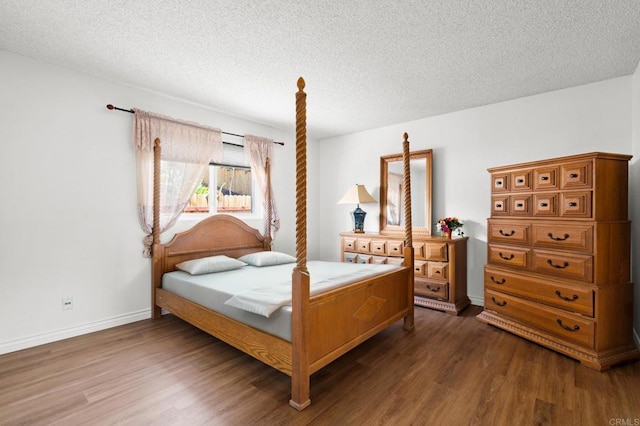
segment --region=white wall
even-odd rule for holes
[[[633,222],[632,225],[632,278],[635,282],[634,293],[634,324],[636,344],[640,347],[640,235],[640,197],[637,195],[640,190],[640,62],[632,78],[632,153],[634,157],[631,161],[630,174],[630,210]]]
[[[141,257],[143,235],[137,220],[134,152],[131,146],[132,116],[128,113],[109,111],[104,106],[109,103],[128,108],[136,107],[183,119],[219,127],[224,131],[256,134],[286,142],[284,147],[276,146],[273,162],[273,183],[282,223],[273,248],[295,254],[295,132],[276,129],[149,92],[84,75],[5,52],[0,50],[0,201],[0,338],[0,353],[7,352],[147,317],[150,309],[150,260]],[[308,219],[312,230],[317,209],[317,199],[311,191]],[[61,298],[73,296],[74,310],[61,311]],[[292,130],[294,122],[296,81],[291,81]],[[310,164],[309,181],[312,188],[317,177],[317,166]],[[262,229],[262,219],[251,225]],[[180,223],[179,230],[186,229],[190,223]],[[310,140],[309,155],[316,149]],[[309,257],[314,256],[314,248],[310,246]],[[171,236],[168,231],[163,240]]]
[[[483,304],[483,268],[486,263],[486,220],[490,213],[490,179],[486,169],[490,167],[594,151],[631,153],[631,77],[624,77],[569,89],[533,96],[349,135],[323,140],[319,144],[320,165],[319,180],[323,184],[319,190],[320,204],[324,210],[319,220],[322,231],[319,250],[322,257],[334,260],[339,259],[339,233],[350,229],[349,211],[353,207],[334,204],[348,186],[356,182],[364,185],[377,199],[379,192],[379,156],[401,152],[402,134],[408,132],[412,150],[433,148],[433,222],[444,216],[458,216],[464,223],[463,231],[470,237],[468,248],[468,294],[475,304]],[[363,208],[368,212],[364,231],[379,231],[378,205],[367,205]]]

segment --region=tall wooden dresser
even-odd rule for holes
[[[471,303],[467,295],[467,269],[466,258],[468,238],[449,238],[430,236],[413,236],[414,258],[414,304],[443,311],[452,315],[456,315]],[[367,233],[341,233],[341,260],[345,262],[401,264],[403,260],[404,239],[400,236],[396,236]]]
[[[579,360],[584,365],[597,370],[604,370],[618,363],[638,358],[639,352],[633,341],[632,321],[633,309],[633,285],[630,281],[630,222],[628,218],[628,162],[631,156],[597,152],[488,169],[491,175],[491,216],[488,220],[488,240],[487,263],[484,273],[484,311],[477,317],[480,321],[493,325]]]

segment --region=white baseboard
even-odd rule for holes
[[[0,354],[4,354],[21,350],[69,338],[90,333],[146,319],[152,317],[150,308],[139,311],[81,325],[45,333],[5,342],[0,342]]]
[[[481,297],[468,296],[471,302],[471,304],[478,306],[484,306],[484,299],[485,298]]]

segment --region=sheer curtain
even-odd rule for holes
[[[245,155],[248,159],[260,193],[263,194],[263,200],[266,200],[266,168],[267,158],[269,158],[272,164],[273,144],[272,139],[251,135],[244,135],[244,149]],[[280,220],[277,212],[275,199],[273,193],[273,188],[271,187],[270,195],[271,205],[271,224],[265,224],[265,233],[267,230],[267,226],[270,226],[271,236],[272,240],[275,240],[275,235],[280,227]],[[265,217],[265,221],[269,219]]]
[[[220,129],[179,120],[134,108],[134,128],[133,143],[136,150],[138,202],[138,215],[143,231],[148,234],[145,238],[143,256],[151,257],[153,216],[153,150],[155,138],[159,138],[161,150],[160,201],[160,233],[174,225],[198,185],[203,174],[211,161],[219,161],[222,157],[222,141]]]

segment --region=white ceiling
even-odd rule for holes
[[[293,128],[295,115],[294,96],[299,75],[307,81],[308,136],[321,139],[631,74],[640,61],[640,0],[411,0],[399,1],[329,0],[325,1],[179,0],[1,0],[0,5],[0,49],[130,85],[162,93],[280,128]],[[141,105],[117,105],[128,108]]]

